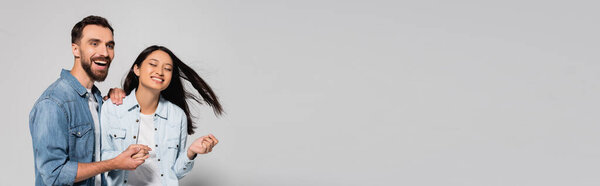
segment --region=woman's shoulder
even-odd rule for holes
[[[161,99],[161,103],[162,101],[165,105],[169,113],[167,114],[177,117],[186,117],[184,110],[177,105],[165,99]]]
[[[117,105],[115,104],[111,98],[110,98],[103,102],[101,110],[104,115],[105,112],[111,114],[115,114],[123,112],[123,111],[128,109],[129,102],[130,96],[126,96],[121,102],[123,103],[119,105]]]
[[[102,112],[108,111],[112,111],[112,110],[116,109],[116,105],[114,103],[111,99],[110,97],[109,99],[105,100],[102,105],[102,109],[101,107]]]

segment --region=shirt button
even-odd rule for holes
[[[157,159],[157,161],[160,161],[160,159]]]
[[[133,136],[133,139],[136,139],[136,136]]]
[[[178,145],[175,146],[178,147]]]
[[[156,147],[158,147],[157,143],[155,146]]]
[[[136,119],[136,122],[139,122],[139,119]]]
[[[116,137],[116,135],[113,136]]]
[[[77,132],[77,135],[81,135],[81,132]]]
[[[155,131],[157,131],[157,128],[155,128]]]
[[[183,169],[184,170],[186,170],[185,166]]]
[[[124,183],[127,183],[127,180],[125,180]]]
[[[161,174],[161,178],[163,175],[164,174]]]

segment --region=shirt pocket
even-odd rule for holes
[[[125,145],[125,139],[127,135],[126,129],[118,128],[110,128],[107,132],[111,140],[111,144],[114,148],[114,150],[118,151],[122,151],[126,149],[122,147],[126,146]]]
[[[167,156],[169,157],[166,157],[169,162],[175,162],[177,156],[179,151],[179,138],[169,138],[166,143],[167,151]]]
[[[115,140],[116,139],[125,139],[126,135],[126,129],[118,128],[112,128],[110,129],[109,129],[108,133],[111,138],[111,139]]]
[[[79,125],[75,127],[71,128],[70,132],[71,132],[72,136],[73,135],[77,138],[81,138],[85,136],[91,129],[91,127],[90,125],[86,123],[86,124]]]
[[[84,123],[71,128],[69,132],[72,136],[73,141],[72,146],[70,145],[71,150],[70,154],[73,159],[83,159],[89,156],[89,154],[93,154],[94,150],[94,138],[92,130],[92,126],[88,123]]]

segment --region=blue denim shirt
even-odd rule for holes
[[[70,74],[70,71],[62,69],[60,78],[50,85],[43,93],[36,102],[30,113],[29,120],[29,124],[33,147],[35,171],[35,186],[50,185],[94,185],[94,176],[88,179],[80,182],[74,183],[78,167],[78,162],[94,162],[94,157],[95,141],[94,130],[100,130],[94,128],[94,122],[88,106],[88,94],[86,88],[82,86],[76,78]],[[98,101],[99,109],[102,105],[102,98],[99,90],[94,86],[92,89],[92,93]]]
[[[185,112],[178,106],[162,98],[161,95],[157,108],[153,117],[155,128],[154,140],[157,146],[153,148],[155,149],[158,160],[158,165],[160,172],[162,185],[167,185],[169,186],[178,185],[178,180],[182,178],[192,169],[194,162],[187,157],[187,150],[186,146],[187,136],[187,120]],[[136,144],[140,118],[140,108],[136,98],[135,90],[123,99],[123,104],[119,106],[113,104],[111,100],[107,100],[105,106],[101,109],[102,114],[100,119],[103,126],[101,127],[102,141],[101,158],[104,160],[114,158],[123,151],[127,149],[129,145]],[[105,177],[108,185],[123,185],[127,183],[129,171],[121,170],[114,170],[106,173]]]

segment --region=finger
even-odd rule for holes
[[[195,141],[200,141],[201,142],[205,140],[206,136],[203,136],[199,138]]]
[[[142,149],[140,150],[145,150],[147,152],[152,150],[149,146],[141,144],[132,144],[140,148]]]
[[[195,152],[199,154],[203,154],[207,152],[206,149],[207,151],[207,147],[208,147],[206,142],[202,142],[201,144],[200,142],[199,148],[198,146]]]
[[[209,151],[207,152],[212,152],[212,150],[214,146],[214,144],[210,144],[209,147]]]
[[[213,148],[216,144],[216,142],[215,141],[211,139],[211,140],[206,141],[210,143],[208,145],[209,147],[209,152],[211,152]]]
[[[119,105],[120,105],[122,101],[122,97],[118,94],[117,95],[118,89],[114,88],[111,88],[109,91],[109,93],[110,97],[114,104]]]
[[[145,163],[145,159],[137,159],[135,160],[134,161],[134,166],[136,166],[132,169],[136,170],[134,169],[136,168],[142,164]]]
[[[214,141],[209,137],[207,136],[204,140],[204,141],[208,142],[212,145]]]
[[[119,104],[122,104],[122,101],[124,97],[126,97],[125,93],[123,89],[115,88],[113,92],[114,92],[114,97],[118,98],[119,102]]]
[[[141,150],[147,146],[140,144],[133,144],[128,147],[130,148],[139,148]]]
[[[131,146],[129,147],[122,153],[129,154],[129,156],[130,156],[140,151],[142,149],[140,148],[135,146]]]
[[[111,95],[112,98],[114,98],[114,102],[116,105],[120,105],[122,104],[122,100],[123,98],[117,95]]]
[[[209,134],[209,137],[212,141],[212,145],[213,147],[218,143],[218,139],[217,141],[216,137],[213,136],[215,135]]]
[[[148,152],[144,150],[140,150],[138,153],[134,154],[134,156],[138,155],[136,156],[141,157],[147,154],[148,154]]]
[[[210,152],[212,150],[211,143],[207,142],[204,142],[203,144],[205,151],[206,152]]]
[[[203,136],[201,137],[200,137],[195,140],[193,141],[195,142],[192,142],[191,146],[194,146],[200,144],[204,141],[204,136]]]
[[[103,99],[103,101],[106,101],[109,97],[108,96],[104,96]]]
[[[215,145],[219,143],[219,141],[213,134],[209,134],[210,137],[215,141]]]
[[[139,154],[135,154],[130,158],[134,159],[138,159],[142,158],[145,154],[137,153]]]

